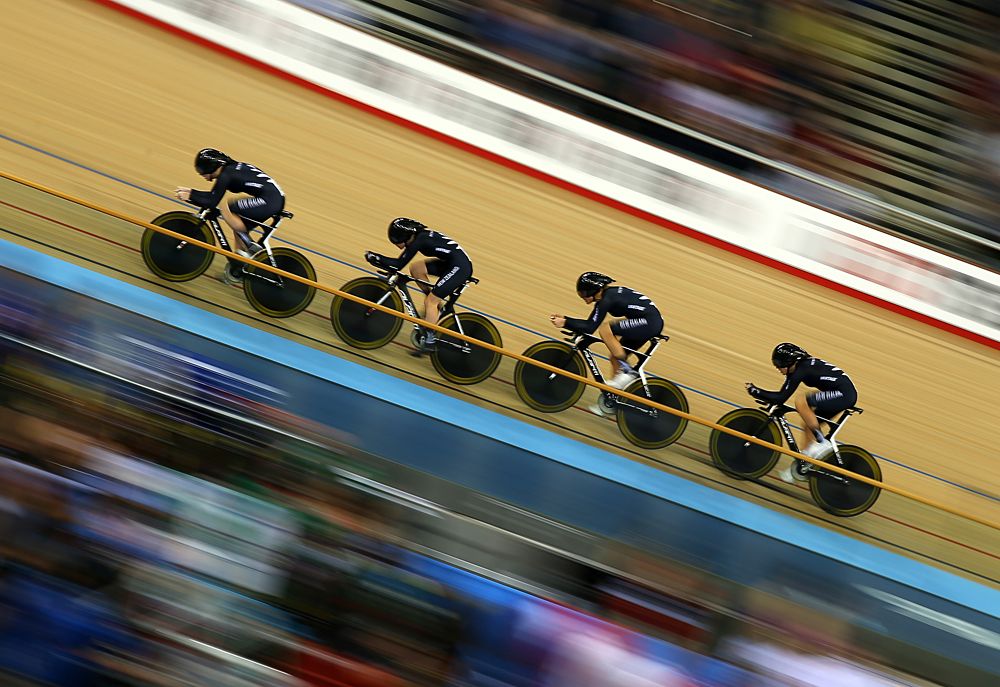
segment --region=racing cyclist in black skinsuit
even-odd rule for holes
[[[625,347],[635,349],[661,333],[664,324],[662,316],[654,303],[646,296],[625,286],[610,286],[615,281],[606,275],[595,272],[584,272],[577,280],[576,289],[579,296],[586,303],[593,303],[594,307],[589,317],[585,319],[570,318],[563,315],[551,315],[550,320],[557,328],[570,330],[575,333],[598,334],[610,352],[611,372],[607,384],[615,388],[622,389],[639,376],[628,363]],[[599,415],[607,415],[607,409],[598,403],[589,409]],[[610,322],[604,322],[609,315],[613,318],[623,318]]]
[[[440,316],[440,308],[444,299],[467,282],[472,275],[473,265],[467,254],[457,242],[417,221],[409,218],[396,218],[389,224],[387,232],[389,241],[403,251],[398,258],[390,258],[370,251],[365,254],[365,260],[376,267],[398,270],[408,264],[418,253],[427,256],[427,260],[415,262],[410,267],[410,275],[423,281],[429,281],[429,276],[439,277],[431,289],[420,288],[426,292],[423,319],[432,324],[436,324]],[[419,348],[412,353],[418,356],[436,349],[436,333],[428,329]]]
[[[857,391],[851,379],[841,368],[808,354],[805,350],[794,344],[785,342],[775,347],[772,353],[772,363],[787,379],[778,391],[763,390],[747,381],[746,386],[748,393],[754,398],[770,403],[784,404],[801,384],[818,390],[796,397],[795,406],[805,425],[800,452],[812,458],[818,458],[833,447],[821,432],[817,415],[831,419],[857,402]],[[786,482],[807,480],[806,472],[810,466],[804,462],[796,460],[779,475]]]
[[[190,202],[200,207],[218,207],[226,192],[245,194],[249,197],[241,197],[221,206],[221,214],[233,232],[233,250],[248,258],[263,248],[253,241],[247,231],[258,226],[284,210],[285,198],[282,190],[273,179],[253,165],[236,161],[217,149],[207,148],[196,153],[195,170],[206,180],[215,182],[211,191],[200,191],[185,187],[176,188],[175,194],[178,199]]]

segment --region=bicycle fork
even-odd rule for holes
[[[570,360],[579,352],[583,357],[594,379],[604,384],[604,379],[591,354],[585,349],[581,350],[577,348],[573,348],[562,367],[564,370],[568,369]],[[558,375],[552,371],[548,376],[547,381],[553,381]]]

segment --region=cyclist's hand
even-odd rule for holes
[[[377,268],[381,268],[382,264],[383,256],[377,253],[371,251],[367,251],[364,256],[365,259],[368,263]]]
[[[761,390],[753,384],[749,382],[744,383],[748,394],[755,399],[760,400],[760,394]]]
[[[550,322],[557,328],[561,329],[565,326],[565,322],[566,318],[562,315],[550,315]]]
[[[175,189],[175,195],[177,199],[184,201],[189,201],[192,189],[185,187],[179,187]]]

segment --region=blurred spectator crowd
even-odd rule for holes
[[[1000,219],[1000,53],[995,44],[1000,18],[989,0],[940,0],[929,4],[896,0],[632,0],[484,0],[297,0],[300,4],[405,41],[494,80],[532,92],[553,103],[710,162],[773,189],[885,227],[992,266],[999,265]],[[654,116],[647,118],[530,76],[413,28],[415,22],[448,36],[548,74],[567,83]],[[754,154],[749,156],[704,140],[704,135]]]
[[[144,325],[103,319],[83,299],[36,301],[26,279],[0,293],[0,523],[0,683],[6,685],[151,685],[400,687],[426,685],[483,685],[521,687],[666,687],[837,684],[919,684],[857,660],[849,643],[822,631],[822,619],[798,615],[796,628],[772,621],[791,607],[745,604],[738,614],[680,591],[678,573],[659,587],[581,565],[575,578],[553,588],[520,581],[532,594],[443,562],[403,534],[415,516],[411,506],[377,492],[379,474],[346,437],[282,411],[282,391],[255,381],[252,368],[238,370],[156,338]],[[350,483],[337,475],[361,471],[364,477]]]

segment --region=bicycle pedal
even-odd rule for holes
[[[778,474],[781,480],[789,484],[808,481],[808,473],[812,471],[812,465],[796,459]]]
[[[231,268],[228,265],[222,272],[219,279],[226,284],[232,286],[237,286],[243,284],[243,271],[241,265],[239,268]],[[238,273],[233,271],[239,269]]]

